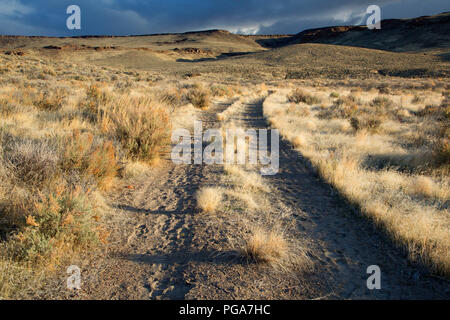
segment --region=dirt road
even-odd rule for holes
[[[383,234],[355,212],[325,183],[320,180],[306,161],[284,141],[280,142],[280,170],[277,175],[264,178],[272,190],[267,200],[282,204],[273,210],[290,212],[294,226],[286,235],[294,240],[300,239],[307,247],[315,268],[307,273],[280,272],[269,267],[250,264],[238,258],[230,239],[244,234],[238,219],[226,212],[210,217],[200,214],[195,204],[195,193],[201,186],[217,184],[223,171],[222,166],[192,165],[176,165],[167,159],[148,176],[133,182],[133,189],[124,185],[110,202],[114,210],[110,224],[113,230],[108,248],[102,256],[82,262],[82,289],[74,295],[65,291],[63,298],[88,299],[399,299],[449,298],[449,281],[431,276],[425,269],[411,265],[403,252],[395,247]],[[268,128],[262,114],[262,99],[255,99],[231,115],[242,126],[248,128]],[[366,286],[367,275],[366,270],[369,265],[378,265],[381,270],[381,290],[368,290]],[[204,128],[219,127],[214,116],[232,104],[220,103],[202,113]]]

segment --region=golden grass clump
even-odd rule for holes
[[[121,144],[129,159],[149,162],[160,157],[161,153],[170,145],[170,136],[171,124],[169,116],[166,110],[165,110],[154,102],[146,99],[137,98],[121,99],[114,107],[107,111],[105,117],[108,123],[106,130],[112,134]]]
[[[281,233],[278,233],[274,231],[267,231],[261,228],[255,228],[248,237],[244,246],[241,251],[241,255],[246,259],[254,263],[267,263],[273,265],[281,262],[288,255],[289,247],[287,242]]]
[[[129,161],[125,166],[123,170],[122,175],[124,178],[130,179],[142,176],[147,174],[150,172],[150,168],[148,164],[146,163]]]
[[[411,184],[411,188],[414,194],[421,195],[421,196],[430,197],[433,195],[435,187],[434,184],[433,180],[429,177],[423,176],[419,176],[414,179],[413,180]]]
[[[197,205],[199,209],[206,213],[213,213],[217,209],[220,204],[222,200],[222,193],[220,189],[207,187],[199,190],[196,195]]]
[[[296,135],[293,139],[292,142],[295,148],[301,148],[305,146],[306,144],[306,142],[304,136],[300,135]]]
[[[201,85],[196,85],[189,89],[189,90],[187,94],[187,99],[196,107],[202,109],[208,109],[211,104],[211,96],[210,91],[205,88]]]

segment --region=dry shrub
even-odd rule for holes
[[[289,251],[289,247],[287,242],[283,236],[283,234],[272,231],[267,231],[261,228],[255,228],[251,233],[241,251],[241,255],[248,261],[255,263],[267,263],[273,265],[279,264],[282,261],[287,257]]]
[[[215,97],[231,97],[235,94],[235,90],[232,87],[223,85],[215,85],[211,87],[210,92],[211,90],[211,95]]]
[[[364,119],[352,118],[350,119],[350,123],[352,127],[355,131],[366,130],[370,132],[374,133],[378,131],[380,127],[382,122],[381,119],[375,117],[371,117],[369,118]]]
[[[378,109],[386,109],[392,107],[394,104],[392,100],[387,97],[381,96],[383,97],[377,97],[372,100],[370,104],[372,107],[376,107]]]
[[[184,97],[182,93],[182,90],[178,90],[173,88],[174,89],[165,90],[161,92],[159,92],[158,97],[159,101],[163,104],[166,105],[175,106],[173,107],[180,106],[184,101]]]
[[[331,98],[339,98],[339,93],[335,92],[331,92],[329,96]]]
[[[11,101],[10,99],[5,98],[1,98],[0,101],[0,115],[5,118],[9,117],[10,116],[15,113],[17,108],[16,107]]]
[[[82,101],[80,103],[79,107],[83,113],[84,117],[91,121],[98,121],[101,116],[102,116],[104,111],[103,108],[107,106],[108,104],[113,102],[113,97],[106,92],[101,90],[97,85],[91,85],[86,92],[86,98]]]
[[[191,88],[190,88],[187,94],[187,99],[196,107],[202,109],[206,109],[210,106],[211,102],[211,98],[210,93],[207,89],[203,88],[201,85],[197,85]]]
[[[60,90],[56,89],[52,91],[46,91],[40,95],[38,100],[35,102],[35,106],[40,110],[45,111],[57,111],[61,109],[65,101],[65,94],[63,90]]]
[[[207,109],[211,104],[211,99],[209,93],[206,91],[199,90],[195,89],[196,90],[190,90],[188,94],[188,98],[191,103],[197,108],[203,109]]]
[[[327,119],[340,118],[349,119],[353,117],[357,114],[359,110],[356,104],[352,103],[353,104],[335,104],[331,106],[328,108],[324,108],[320,110],[317,116],[320,119]]]
[[[391,91],[388,84],[387,83],[383,83],[381,84],[376,88],[378,89],[380,94],[389,94]]]
[[[308,117],[312,114],[311,113],[309,109],[305,107],[300,107],[302,108],[297,108],[295,112],[295,114],[301,117]]]
[[[341,97],[334,102],[335,105],[340,107],[341,106],[350,106],[354,105],[358,102],[355,96],[353,95],[347,95],[349,96],[345,96]]]
[[[294,90],[293,90],[288,97],[288,101],[295,103],[305,103],[309,105],[320,104],[321,100],[317,97],[309,94],[305,92],[302,89],[298,88]]]
[[[310,120],[311,121],[307,121],[305,125],[305,128],[308,130],[313,131],[317,129],[317,127],[316,123]]]
[[[187,98],[188,88],[185,86],[179,84],[178,82],[173,85],[168,85],[157,87],[151,90],[150,95],[161,104],[166,106],[177,107],[190,103]]]
[[[23,218],[23,226],[10,237],[9,244],[15,244],[10,247],[9,254],[16,260],[37,263],[45,263],[48,267],[59,263],[71,252],[95,245],[101,240],[105,239],[105,235],[98,225],[99,218],[87,191],[80,188],[71,189],[61,185],[52,193],[45,195],[41,194],[33,203],[34,211]]]
[[[449,119],[450,109],[447,107],[435,105],[427,105],[426,107],[417,112],[417,115],[421,117],[435,117],[439,120]]]
[[[203,212],[207,213],[211,213],[215,211],[219,205],[222,200],[222,193],[220,189],[207,187],[199,190],[196,195],[197,205]]]
[[[55,147],[52,147],[47,141],[39,141],[19,139],[15,139],[8,143],[3,142],[3,163],[10,172],[15,183],[27,186],[33,186],[40,187],[44,184],[51,182],[58,173],[57,167],[58,157]]]
[[[424,98],[418,95],[415,95],[413,99],[411,101],[412,104],[418,104],[423,102],[424,100]]]
[[[106,190],[110,188],[114,179],[117,174],[118,166],[114,147],[111,141],[98,142],[94,143],[94,136],[89,133],[82,134],[78,131],[75,131],[71,137],[65,139],[63,145],[65,150],[60,163],[62,170],[69,173],[73,170],[77,170],[82,176],[95,178],[100,188]]]
[[[433,158],[436,166],[438,167],[445,166],[450,166],[450,138],[447,137],[439,139],[434,148],[433,154]]]
[[[148,100],[144,99],[130,99],[125,100],[121,104],[120,100],[115,107],[108,111],[107,117],[110,122],[108,130],[121,144],[126,153],[128,158],[133,160],[152,161],[158,158],[170,144],[170,132],[171,128],[169,115],[163,108]]]

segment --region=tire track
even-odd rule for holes
[[[78,298],[99,299],[183,299],[192,286],[185,279],[186,268],[197,260],[202,260],[206,258],[194,248],[192,225],[194,216],[197,212],[195,198],[195,194],[198,189],[217,168],[203,165],[175,165],[170,159],[170,153],[167,153],[160,166],[148,177],[135,183],[132,188],[123,187],[122,191],[114,196],[112,203],[115,208],[116,226],[112,236],[113,240],[105,257],[91,262],[83,269],[84,283]],[[204,128],[216,126],[216,115],[229,107],[232,103],[217,103],[201,113],[201,118]]]

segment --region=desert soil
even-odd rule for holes
[[[295,220],[295,229],[287,236],[302,240],[307,246],[315,268],[307,272],[281,271],[241,260],[227,240],[235,230],[232,220],[218,216],[213,220],[207,217],[196,208],[195,193],[201,186],[216,185],[223,171],[219,165],[174,165],[168,155],[149,175],[121,186],[115,196],[110,199],[113,210],[109,224],[112,230],[108,249],[78,262],[82,270],[82,289],[74,294],[64,289],[66,274],[41,295],[45,297],[81,299],[399,299],[450,298],[449,282],[436,277],[420,266],[411,264],[404,252],[394,246],[384,235],[346,203],[331,187],[322,181],[304,158],[285,141],[280,141],[280,169],[278,175],[265,177],[272,190],[269,200],[283,202],[285,210],[290,210]],[[231,115],[243,126],[249,128],[268,128],[262,113],[262,99],[256,99]],[[201,113],[204,128],[220,127],[214,116],[232,104],[222,102]],[[366,286],[367,275],[366,270],[369,265],[378,265],[381,270],[381,290],[368,290]]]

